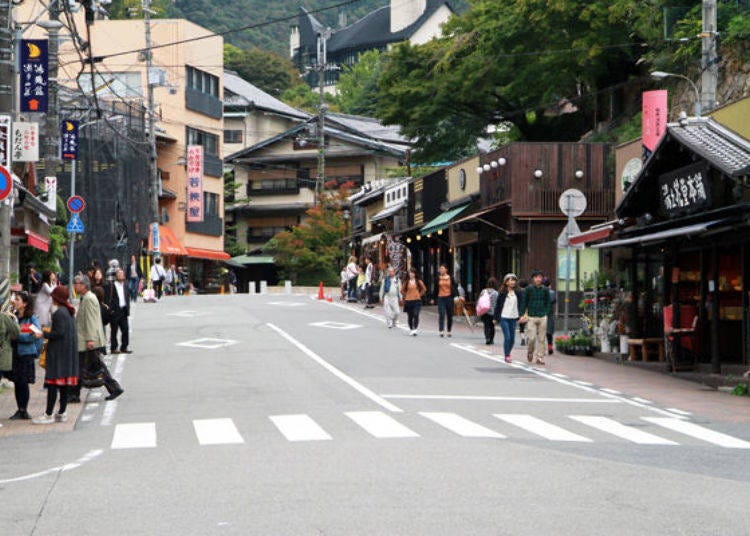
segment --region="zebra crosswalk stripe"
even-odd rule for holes
[[[193,426],[200,445],[237,444],[242,444],[244,441],[231,418],[220,418],[218,419],[213,419],[193,420]]]
[[[286,415],[270,416],[269,418],[276,427],[288,441],[294,442],[303,441],[311,441],[332,440],[331,436],[310,417],[307,415],[302,414],[300,415]]]
[[[674,431],[726,448],[746,449],[750,449],[750,442],[739,439],[729,435],[714,431],[696,424],[677,418],[653,417],[642,417],[643,420]]]
[[[352,420],[370,434],[377,438],[396,438],[419,437],[419,435],[411,430],[388,415],[379,411],[366,411],[362,412],[347,412],[346,416]]]
[[[454,413],[421,412],[420,415],[438,424],[462,437],[481,438],[496,438],[501,439],[507,437],[486,427],[482,426]]]
[[[553,441],[580,442],[592,442],[590,439],[571,432],[560,427],[530,415],[520,414],[494,414],[495,417],[525,430],[529,432]]]
[[[111,449],[155,448],[157,444],[156,425],[152,422],[147,423],[134,423],[118,424],[115,428],[111,445]]]
[[[648,445],[678,445],[678,443],[638,429],[624,425],[612,419],[601,416],[579,415],[571,415],[569,418],[599,430],[637,444]]]

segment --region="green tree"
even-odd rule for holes
[[[359,54],[357,63],[350,67],[346,67],[340,78],[337,86],[338,92],[338,103],[342,112],[352,114],[370,116],[375,114],[377,107],[377,98],[378,84],[382,70],[382,53],[376,49]]]
[[[141,10],[142,0],[113,0],[111,4],[107,7],[107,11],[112,19],[142,18]],[[152,0],[151,8],[155,13],[151,16],[157,18],[170,16],[174,15],[171,0]]]
[[[280,99],[291,106],[312,113],[317,113],[319,104],[319,93],[310,88],[306,83],[300,83],[288,89],[281,95]],[[340,111],[337,97],[333,95],[326,93],[324,98],[329,110],[335,112]]]
[[[268,93],[277,97],[297,83],[299,79],[299,73],[290,60],[275,53],[255,48],[244,50],[230,44],[224,44],[224,68],[235,71],[242,78]]]
[[[34,263],[39,272],[47,270],[58,271],[61,269],[61,262],[65,256],[66,248],[69,238],[65,228],[68,220],[65,204],[61,197],[57,196],[56,206],[57,210],[56,223],[50,226],[49,231],[49,238],[48,251],[46,252],[36,249],[27,248],[28,254],[24,261]]]
[[[596,110],[595,100],[578,98],[643,75],[642,68],[638,63],[644,42],[657,42],[660,38],[660,0],[472,0],[468,12],[449,21],[443,28],[445,37],[417,46],[405,43],[396,47],[387,55],[378,87],[377,116],[389,124],[401,124],[405,135],[416,139],[420,155],[424,160],[457,157],[471,150],[477,137],[484,135],[487,126],[510,120],[526,140],[575,139],[591,128]],[[572,98],[578,111],[564,115],[559,112],[565,98]]]
[[[342,240],[345,236],[347,225],[342,213],[349,193],[349,188],[343,187],[337,191],[324,193],[319,196],[317,205],[307,211],[307,218],[299,225],[278,234],[265,245],[264,252],[274,256],[275,262],[284,278],[292,280],[297,285],[317,285],[321,280],[327,285],[337,285],[340,269],[336,266],[342,254]]]

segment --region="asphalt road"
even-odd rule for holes
[[[674,412],[620,395],[516,363],[510,366],[498,360],[498,350],[477,345],[480,335],[459,334],[447,340],[428,330],[413,338],[402,329],[388,330],[377,314],[313,300],[306,296],[188,296],[134,307],[132,356],[113,356],[112,366],[127,391],[116,403],[92,396],[74,432],[5,438],[0,443],[0,531],[12,535],[340,535],[602,535],[750,534],[750,431],[743,425]]]

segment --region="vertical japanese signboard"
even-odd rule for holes
[[[48,108],[48,40],[21,40],[20,45],[20,112],[35,112],[46,113]]]
[[[22,122],[14,122],[13,127],[12,154],[13,161],[20,162],[35,162],[39,161],[39,127],[38,123]]]
[[[187,165],[188,177],[187,200],[187,222],[203,222],[203,147],[199,145],[189,145],[187,149]]]
[[[655,149],[665,131],[668,118],[668,92],[664,90],[645,91],[642,95],[642,141],[645,160]]]
[[[0,166],[10,169],[12,161],[11,145],[12,133],[12,126],[11,117],[8,115],[0,115]]]
[[[78,155],[78,121],[70,120],[63,120],[61,124],[61,134],[60,138],[61,142],[61,158],[64,160],[76,160]]]

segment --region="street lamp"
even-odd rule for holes
[[[662,71],[654,71],[650,73],[651,77],[656,80],[663,80],[668,77],[673,77],[680,78],[687,81],[690,85],[695,93],[696,98],[695,101],[695,113],[696,117],[701,117],[701,106],[700,93],[695,83],[689,78],[683,75],[674,73],[670,73]]]

